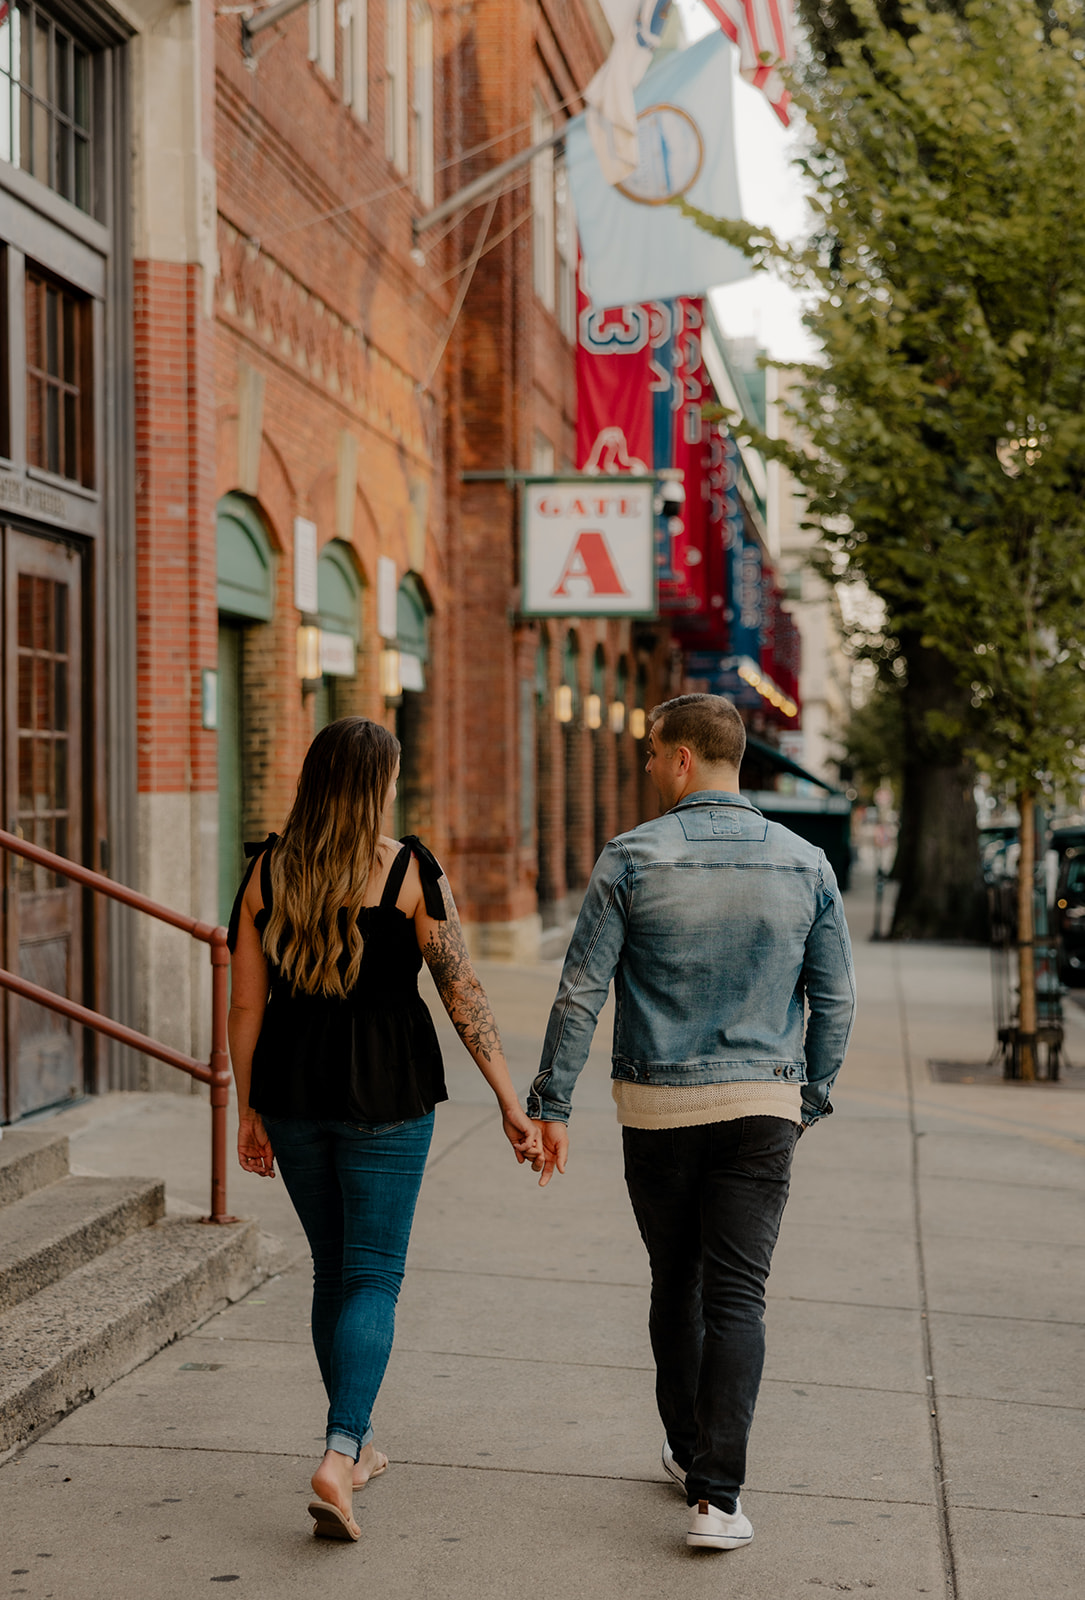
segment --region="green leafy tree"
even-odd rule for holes
[[[786,455],[841,566],[860,571],[884,603],[908,681],[905,720],[910,759],[937,757],[939,744],[969,749],[1015,793],[1022,816],[1022,889],[1030,883],[1032,799],[1073,775],[1085,725],[1085,183],[1085,13],[1077,2],[1041,14],[1030,0],[975,0],[956,12],[904,7],[887,22],[869,0],[851,0],[854,37],[839,39],[832,62],[820,61],[799,93],[812,135],[803,166],[817,223],[808,245],[792,249],[759,228],[696,214],[700,224],[742,246],[758,266],[776,266],[815,298],[807,321],[824,348],[824,360],[805,367],[794,413],[809,450]],[[1023,891],[1019,911],[1023,1056],[1028,1071],[1035,1014],[1029,895]],[[971,810],[971,795],[956,795],[956,810]]]

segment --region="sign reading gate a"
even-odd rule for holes
[[[537,616],[610,616],[643,617],[656,615],[656,590],[652,480],[602,477],[595,479],[529,481],[524,484],[522,613]]]

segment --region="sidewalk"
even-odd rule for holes
[[[484,1085],[447,1026],[450,1104],[441,1108],[400,1307],[397,1341],[375,1420],[393,1467],[357,1499],[363,1538],[356,1547],[311,1539],[307,1478],[322,1446],[323,1401],[308,1336],[308,1273],[303,1242],[282,1188],[231,1171],[230,1205],[284,1240],[289,1268],[84,1406],[0,1470],[4,1593],[69,1600],[186,1600],[218,1582],[266,1600],[344,1593],[505,1600],[527,1593],[579,1600],[813,1600],[824,1592],[870,1594],[873,1600],[1079,1600],[1085,1563],[1085,1069],[1060,1086],[933,1083],[927,1059],[981,1063],[992,1039],[987,951],[869,943],[870,897],[860,888],[850,905],[861,998],[860,1025],[836,1096],[837,1114],[801,1142],[769,1292],[769,1354],[743,1500],[757,1531],[751,1548],[726,1555],[685,1550],[683,1501],[662,1478],[647,1331],[647,1269],[621,1179],[620,1140],[609,1092],[606,1020],[576,1095],[569,1174],[542,1193],[506,1150]],[[88,1170],[163,1174],[172,1202],[206,1208],[209,1134],[206,1105],[194,1098],[127,1095],[73,1108],[55,1120],[72,1133],[72,1162]],[[529,1082],[558,967],[484,969],[518,1085]],[[1085,1014],[1070,1006],[1070,1060],[1085,1064]]]

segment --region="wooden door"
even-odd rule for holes
[[[3,547],[3,792],[5,824],[11,832],[76,861],[82,861],[83,759],[81,732],[83,713],[81,557],[73,547],[6,528],[0,531]],[[51,990],[80,1000],[83,990],[82,892],[59,875],[3,852],[5,916],[3,963],[22,977]],[[10,1121],[83,1091],[83,1031],[48,1009],[5,993],[3,1039],[3,1113]]]

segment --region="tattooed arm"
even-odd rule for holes
[[[442,1002],[463,1043],[496,1096],[502,1115],[504,1130],[520,1162],[541,1159],[541,1142],[537,1128],[521,1108],[509,1072],[492,1008],[471,962],[448,881],[442,877],[440,883],[446,911],[446,921],[430,917],[420,896],[414,919],[417,938]]]

